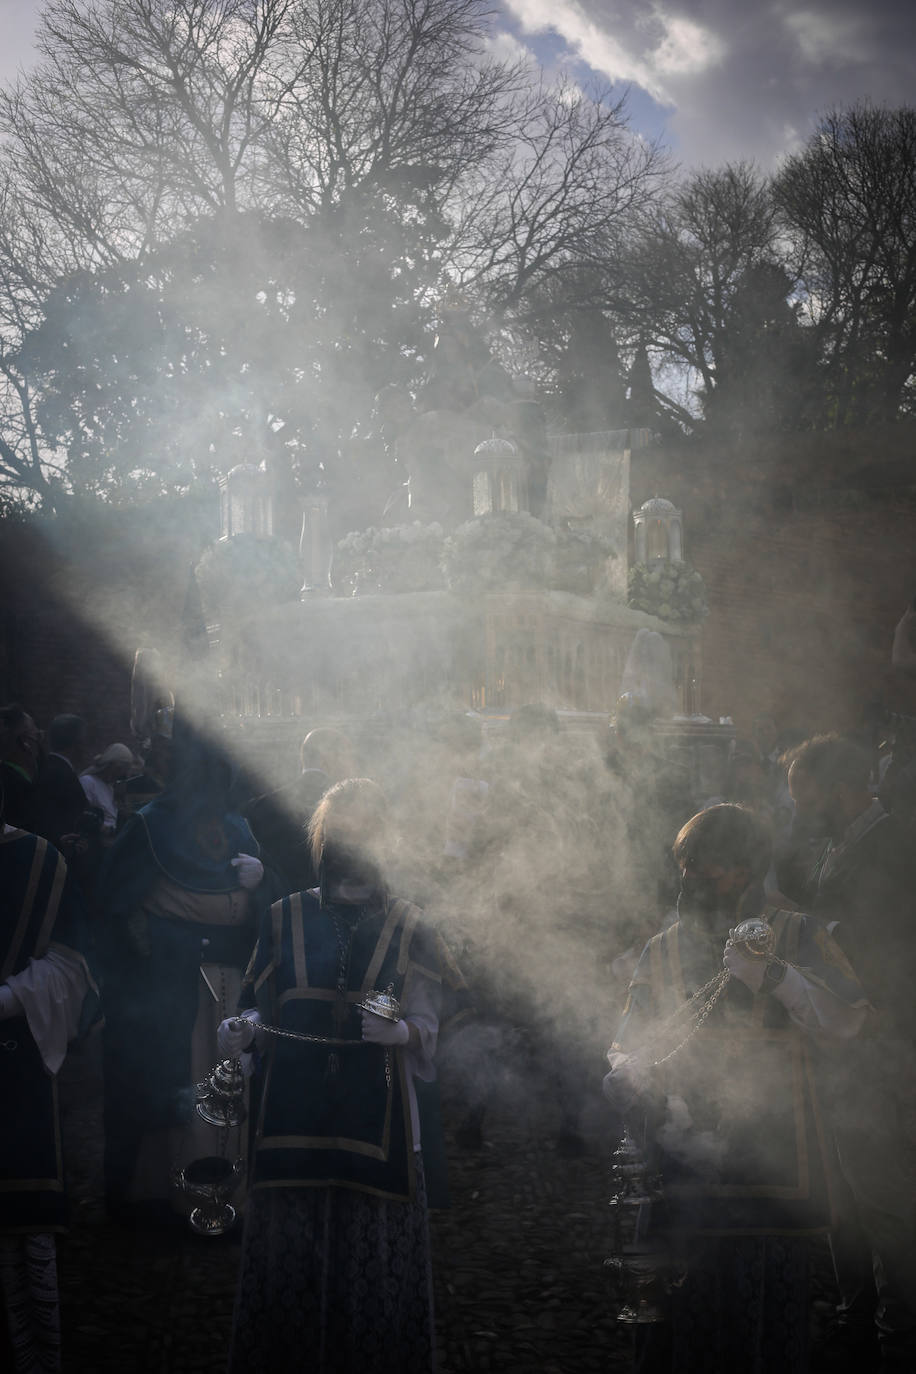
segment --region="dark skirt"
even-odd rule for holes
[[[419,1154],[415,1202],[395,1202],[341,1187],[257,1188],[250,1196],[243,1241],[239,1286],[235,1307],[228,1374],[368,1374],[431,1374],[435,1367],[432,1289],[426,1194]]]
[[[801,1374],[807,1372],[809,1242],[804,1238],[792,1236],[713,1238],[695,1242],[686,1277],[672,1289],[670,1323],[637,1331],[636,1368],[643,1374]]]

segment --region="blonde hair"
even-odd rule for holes
[[[328,843],[362,851],[380,868],[388,835],[388,805],[382,789],[370,778],[349,778],[336,783],[326,791],[312,815],[307,828],[310,851],[316,871],[320,868]]]

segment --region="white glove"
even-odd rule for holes
[[[231,860],[231,865],[237,869],[239,886],[247,890],[252,890],[258,886],[263,878],[264,870],[260,860],[250,855],[241,853]]]
[[[224,1019],[220,1024],[217,1031],[217,1051],[222,1058],[235,1058],[251,1047],[254,1040],[255,1027],[261,1019],[258,1011],[254,1010],[241,1016]]]
[[[726,943],[722,963],[732,976],[743,983],[755,994],[760,991],[767,965],[767,959],[749,955],[729,939]]]
[[[362,1040],[370,1043],[385,1046],[402,1046],[407,1044],[409,1037],[409,1027],[406,1021],[402,1019],[395,1022],[367,1011],[362,1011]]]

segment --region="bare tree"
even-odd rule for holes
[[[38,67],[0,95],[2,154],[19,219],[8,240],[17,281],[0,282],[11,298],[0,310],[5,356],[28,397],[35,449],[66,452],[61,475],[86,490],[185,480],[226,445],[332,456],[364,428],[374,392],[389,381],[415,385],[422,377],[426,322],[435,298],[460,280],[501,326],[523,327],[544,282],[578,292],[583,263],[611,261],[634,214],[650,200],[663,169],[659,152],[629,135],[622,103],[567,87],[547,89],[524,66],[493,62],[486,54],[487,0],[113,0],[50,0],[41,23]]]
[[[916,369],[916,108],[891,110],[864,104],[826,115],[802,152],[787,159],[775,180],[775,197],[792,250],[792,267],[801,282],[806,312],[819,341],[827,388],[825,423],[842,424],[895,419],[904,408],[913,409],[913,376]]]
[[[511,112],[513,138],[465,201],[463,220],[457,239],[456,260],[463,282],[482,286],[497,317],[525,324],[530,310],[536,308],[532,297],[549,280],[567,277],[571,294],[583,280],[583,265],[601,263],[605,269],[655,194],[668,167],[659,147],[637,138],[628,127],[624,99],[614,100],[604,88],[588,94],[563,81],[549,88],[537,83]]]
[[[697,172],[659,198],[646,215],[615,269],[606,302],[622,341],[648,349],[663,376],[666,370],[679,387],[685,379],[696,400],[694,405],[677,396],[675,386],[659,389],[663,410],[688,429],[715,415],[722,418],[727,409],[733,422],[748,397],[748,386],[742,386],[743,402],[739,407],[734,388],[742,380],[774,389],[782,349],[788,360],[791,350],[786,340],[797,328],[796,313],[789,300],[793,284],[779,265],[778,228],[769,185],[752,164],[739,163]],[[729,406],[722,403],[726,391],[732,392]],[[761,378],[766,354],[766,382]]]

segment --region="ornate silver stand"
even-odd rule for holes
[[[245,1170],[241,1157],[233,1162],[222,1156],[207,1156],[196,1160],[182,1168],[176,1169],[173,1175],[174,1181],[180,1189],[197,1203],[189,1215],[190,1226],[199,1235],[215,1237],[225,1234],[235,1223],[236,1211],[229,1200]]]
[[[648,1234],[652,1204],[662,1198],[658,1179],[651,1175],[645,1160],[629,1133],[625,1133],[613,1157],[612,1177],[616,1190],[610,1202],[614,1221],[614,1254],[604,1262],[611,1272],[617,1306],[617,1321],[629,1326],[661,1323],[668,1319],[668,1296],[671,1290],[670,1258]]]

